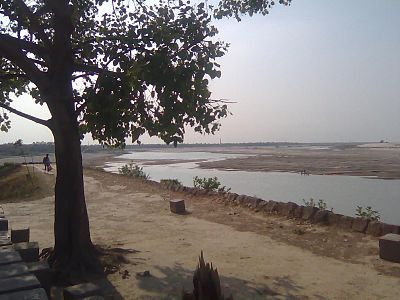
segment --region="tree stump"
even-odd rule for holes
[[[183,199],[172,199],[174,200],[170,200],[170,208],[171,212],[178,214],[182,214],[186,212],[185,207],[185,203]]]

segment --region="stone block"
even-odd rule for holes
[[[370,220],[365,218],[354,218],[354,220],[352,226],[352,230],[358,232],[365,233],[368,226],[368,224]]]
[[[258,204],[261,200],[260,198],[247,196],[245,199],[245,203],[251,208],[256,208]]]
[[[305,207],[301,205],[300,205],[295,209],[294,213],[294,217],[298,219],[301,219],[303,214],[304,209]]]
[[[30,236],[30,229],[28,228],[25,228],[21,229],[11,229],[11,239],[12,243],[18,243],[25,242],[29,242]]]
[[[178,214],[180,214],[185,213],[186,209],[185,208],[185,203],[183,199],[172,199],[174,200],[170,200],[170,208],[171,212]]]
[[[45,291],[41,288],[37,288],[37,289],[28,290],[10,293],[0,295],[0,300],[47,300],[48,298]]]
[[[2,218],[0,218],[0,231],[8,231],[8,219]]]
[[[378,221],[370,221],[367,227],[366,232],[368,234],[374,236],[381,236],[382,234],[382,223]]]
[[[328,215],[328,225],[335,226],[337,226],[339,223],[340,218],[344,215],[332,213]]]
[[[312,220],[314,216],[318,210],[318,208],[311,206],[305,206],[303,210],[303,213],[301,218],[304,220]]]
[[[7,248],[4,248],[0,249],[0,265],[3,265],[17,263],[22,262],[22,259],[19,253],[12,249]]]
[[[5,278],[17,276],[27,274],[29,273],[28,267],[24,263],[20,262],[18,263],[14,263],[10,264],[0,265],[0,279]]]
[[[332,212],[327,210],[318,210],[315,214],[312,220],[313,223],[317,223],[327,225],[329,224],[329,215],[333,213]]]
[[[31,273],[35,275],[39,281],[42,287],[46,290],[47,294],[50,294],[50,287],[52,286],[53,282],[53,274],[47,262],[41,261],[39,262],[32,262],[26,263],[27,270]]]
[[[26,275],[15,276],[15,277],[4,278],[0,280],[0,294],[4,294],[14,292],[33,289],[40,288],[40,283],[34,275],[30,274],[26,274]]]
[[[19,243],[13,244],[13,248],[19,253],[21,257],[24,262],[34,262],[39,260],[39,244],[36,242],[22,242],[24,243]]]
[[[64,298],[64,300],[72,300],[79,299],[91,296],[95,296],[99,294],[101,288],[93,283],[89,282],[90,283],[85,283],[72,286],[65,288],[63,292]]]
[[[394,262],[400,263],[400,235],[391,233],[390,233],[383,236],[379,239],[379,255],[382,259]]]
[[[257,208],[261,210],[264,210],[266,206],[268,203],[268,201],[262,200],[257,204]]]
[[[341,216],[338,223],[338,226],[343,229],[351,229],[354,219],[353,217],[345,216]]]

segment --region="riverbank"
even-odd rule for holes
[[[265,299],[274,295],[277,299],[395,299],[399,293],[400,266],[379,259],[377,238],[354,232],[343,231],[339,228],[316,225],[275,215],[268,215],[241,207],[228,205],[216,195],[193,195],[182,192],[175,192],[147,182],[91,169],[85,169],[85,186],[93,240],[97,244],[124,257],[115,263],[104,284],[107,299],[179,299],[183,287],[190,289],[191,279],[200,251],[204,251],[205,258],[218,268],[223,288],[233,294],[235,299]],[[41,248],[52,246],[53,210],[53,197],[47,197],[35,201],[2,204],[11,224],[25,225],[31,228],[31,239],[39,241]],[[184,216],[170,213],[168,199],[184,198],[189,213]],[[149,270],[151,277],[141,277],[134,274]]]

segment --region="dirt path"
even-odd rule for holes
[[[192,276],[200,251],[204,251],[205,259],[212,262],[218,269],[224,289],[232,293],[235,299],[397,299],[400,292],[400,269],[397,265],[380,260],[377,256],[377,239],[360,234],[344,232],[329,228],[298,223],[281,218],[261,215],[239,207],[226,207],[216,199],[196,197],[176,193],[129,178],[93,170],[85,170],[86,191],[93,241],[125,256],[127,260],[118,271],[108,276],[107,299],[179,299],[183,287],[190,289]],[[39,241],[41,248],[52,246],[53,200],[51,196],[34,201],[4,204],[3,206],[12,226],[30,226],[32,240]],[[175,215],[169,212],[168,200],[176,197],[185,198],[189,215]],[[151,277],[136,277],[135,273],[150,270]],[[306,233],[300,235],[293,233],[295,228],[299,228]]]

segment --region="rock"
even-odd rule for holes
[[[295,211],[298,206],[297,204],[292,202],[288,202],[283,204],[280,209],[280,214],[289,218],[295,217],[294,216]]]
[[[244,195],[238,195],[234,201],[234,203],[241,205],[244,203],[246,196]]]
[[[136,275],[138,277],[150,277],[151,275],[149,270],[146,270],[142,272],[137,272]]]
[[[329,215],[332,214],[330,211],[326,210],[318,210],[315,214],[312,220],[313,223],[317,223],[321,224],[328,225]]]
[[[294,213],[294,217],[300,219],[302,218],[303,212],[305,207],[301,205],[300,205],[295,209]]]
[[[268,201],[262,200],[257,204],[257,208],[261,210],[264,210],[265,207],[268,203]]]
[[[228,199],[230,202],[234,202],[234,201],[239,195],[235,193],[230,193],[229,192]]]
[[[183,199],[174,199],[169,201],[170,203],[170,208],[171,212],[178,214],[186,213],[185,212],[185,203]]]
[[[302,217],[300,217],[304,220],[312,220],[312,219],[318,210],[318,208],[310,206],[306,206],[305,208],[304,206]]]
[[[351,229],[354,219],[355,218],[347,216],[343,216],[341,217],[340,218],[338,224],[339,227],[343,229]]]
[[[383,236],[379,239],[379,255],[382,259],[394,262],[400,263],[400,235],[391,233],[390,233]]]
[[[260,198],[247,196],[245,200],[245,203],[251,208],[256,208],[258,204],[261,200]]]
[[[277,202],[272,200],[268,201],[268,202],[264,208],[264,211],[268,213],[272,213],[274,208],[275,207]]]
[[[368,224],[370,220],[365,218],[354,218],[354,220],[352,226],[352,230],[356,232],[358,232],[365,233],[368,226]]]

